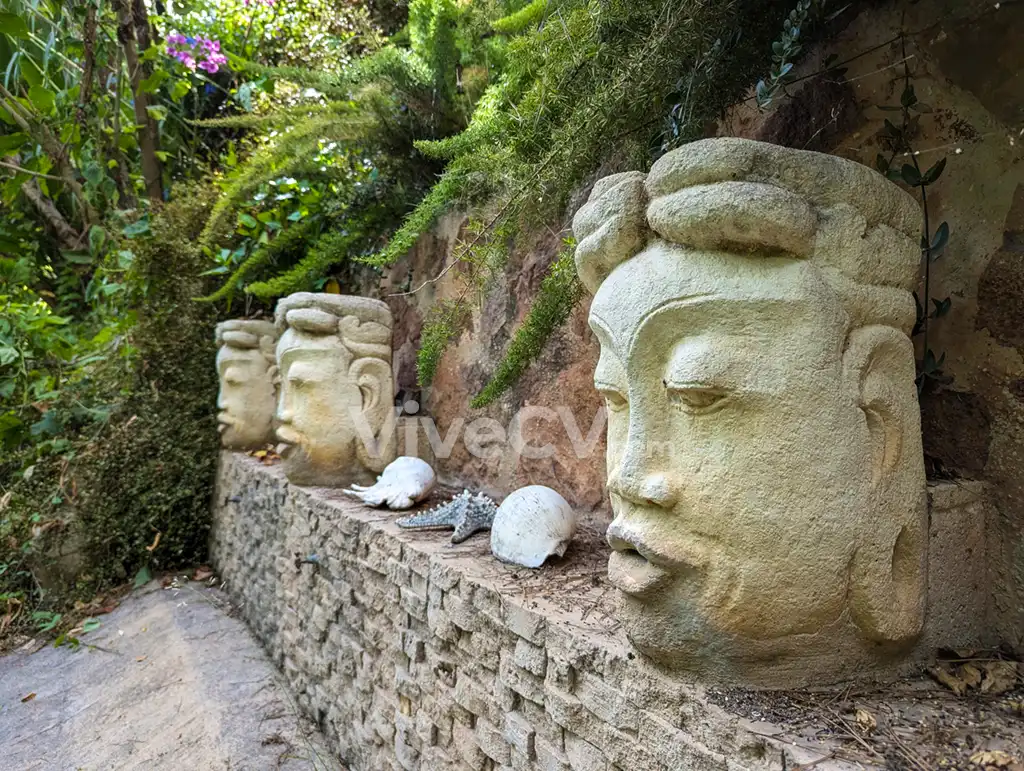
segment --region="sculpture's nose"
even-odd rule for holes
[[[611,492],[634,504],[667,508],[671,508],[675,505],[677,496],[668,476],[661,472],[653,470],[640,452],[627,451],[622,460],[609,476],[608,487]]]

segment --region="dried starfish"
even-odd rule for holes
[[[461,543],[477,532],[490,529],[497,509],[495,502],[481,493],[472,496],[467,489],[450,501],[428,511],[400,518],[395,521],[398,526],[409,529],[454,529],[451,539],[452,544]]]

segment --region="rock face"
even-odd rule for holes
[[[654,659],[711,678],[724,675],[757,685],[797,683],[813,672],[824,678],[850,660],[885,668],[909,650],[922,629],[925,609],[927,529],[925,481],[911,332],[915,319],[913,296],[919,262],[917,204],[905,192],[859,163],[742,139],[712,139],[691,144],[662,157],[646,176],[633,172],[601,179],[574,219],[578,275],[594,296],[589,321],[602,347],[593,379],[608,408],[607,482],[615,518],[609,529],[609,578],[623,593],[623,620],[632,642]]]
[[[342,486],[355,482],[370,484],[395,456],[390,310],[383,302],[367,298],[328,294],[296,293],[278,302],[275,320],[280,337],[276,349],[280,378],[277,437],[288,446],[283,455],[285,471],[290,482],[301,485]]]
[[[255,449],[273,441],[273,421],[276,404],[276,376],[275,347],[277,332],[272,322],[258,320],[236,319],[217,324],[216,341],[218,348],[216,364],[220,382],[218,398],[218,418],[222,447],[236,450]]]

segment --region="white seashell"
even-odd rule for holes
[[[532,568],[540,567],[548,557],[554,555],[563,556],[574,534],[576,526],[576,513],[560,494],[547,486],[533,485],[515,490],[502,502],[495,515],[491,530],[491,551],[499,560]]]
[[[370,486],[353,485],[342,492],[360,500],[365,504],[376,507],[384,505],[393,510],[402,510],[410,508],[427,497],[435,485],[435,475],[429,464],[416,457],[404,456],[398,458],[386,466],[374,485]]]

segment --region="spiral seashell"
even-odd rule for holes
[[[435,485],[435,475],[429,464],[416,457],[404,456],[398,458],[385,467],[373,486],[353,485],[342,492],[361,501],[365,504],[375,507],[385,505],[392,510],[402,510],[410,508],[427,497]]]
[[[491,529],[491,551],[501,561],[533,568],[540,567],[548,557],[554,555],[563,556],[574,534],[576,526],[576,513],[559,493],[545,486],[533,485],[518,489],[509,495],[498,508]]]

